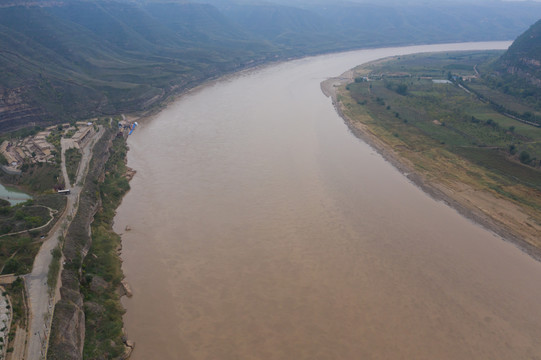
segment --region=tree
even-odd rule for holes
[[[407,95],[408,87],[406,84],[399,84],[396,89],[396,92],[401,95]]]
[[[24,265],[22,264],[17,260],[13,258],[9,258],[11,259],[8,259],[5,265],[3,270],[3,274],[7,274],[14,273],[18,275],[19,274],[23,271],[24,271]]]
[[[526,151],[522,151],[519,156],[519,159],[522,163],[527,164],[530,162],[530,154]]]

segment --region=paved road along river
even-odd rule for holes
[[[138,171],[115,220],[117,232],[123,233],[124,269],[135,296],[124,301],[127,308],[126,323],[129,337],[138,343],[132,359],[421,359],[532,359],[541,357],[541,264],[501,239],[423,193],[367,145],[353,136],[320,90],[320,82],[364,62],[387,56],[418,52],[505,48],[509,43],[474,43],[366,50],[301,59],[238,74],[207,85],[186,94],[155,117],[142,122],[130,140],[129,165]]]

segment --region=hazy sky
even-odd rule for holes
[[[446,3],[450,4],[465,3],[489,4],[492,3],[496,4],[503,2],[541,2],[541,0],[196,0],[197,2],[220,3],[226,3],[230,2],[237,3],[271,3],[287,5],[306,5],[330,4],[343,3],[356,3],[387,4],[432,4],[439,3],[441,4]]]

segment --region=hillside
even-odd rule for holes
[[[541,111],[541,20],[539,20],[515,40],[506,53],[505,53],[492,65],[487,70],[489,74],[486,78],[492,86],[507,94],[517,97],[518,101],[524,102],[529,105],[534,106],[536,110]]]
[[[510,74],[514,74],[527,80],[533,85],[537,87],[541,87],[541,20],[539,20],[524,33],[517,38],[510,47],[508,51],[501,57],[500,62]]]
[[[148,110],[170,96],[216,76],[270,61],[356,48],[417,43],[511,39],[517,36],[536,20],[533,14],[540,13],[541,5],[536,3],[471,5],[379,5],[345,3],[289,6],[270,3],[237,3],[227,0],[210,0],[212,4],[183,2],[139,1],[73,1],[69,2],[2,0],[0,4],[0,100],[0,133],[31,125],[42,125],[92,117]]]
[[[29,121],[53,122],[146,109],[177,89],[189,87],[207,78],[243,67],[247,61],[262,61],[273,48],[269,45],[250,41],[249,37],[229,23],[215,8],[207,5],[179,4],[154,4],[142,7],[131,4],[108,2],[74,2],[66,5],[43,7],[13,7],[0,8],[0,65],[4,70],[0,75],[0,130],[14,129]]]

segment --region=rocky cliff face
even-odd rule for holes
[[[509,65],[505,67],[505,71],[509,74],[518,77],[527,81],[531,85],[541,88],[541,78],[537,75],[538,69],[528,69],[529,66],[517,66],[509,64]],[[526,63],[526,61],[533,61],[530,59],[521,59],[521,63]]]
[[[85,336],[85,319],[82,296],[78,290],[79,284],[77,280],[77,275],[70,271],[64,271],[62,277],[61,300],[55,305],[54,321],[54,325],[49,347],[48,358],[53,359],[82,359],[82,355]]]

